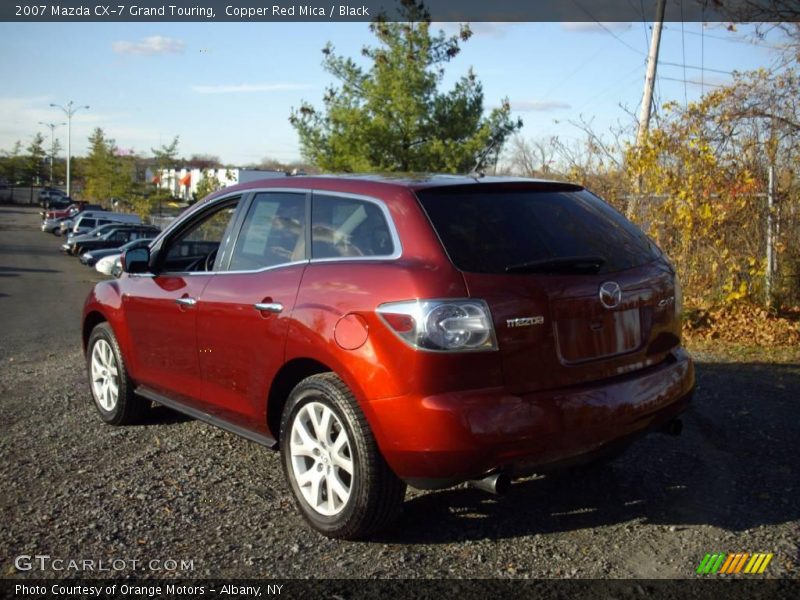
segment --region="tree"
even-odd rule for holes
[[[175,136],[170,144],[163,144],[158,148],[150,148],[155,160],[156,166],[159,171],[166,169],[177,167],[178,156],[179,136]]]
[[[684,109],[675,104],[666,105],[662,124],[649,133],[643,148],[630,148],[626,162],[631,180],[639,180],[644,196],[639,219],[676,264],[685,284],[687,306],[704,306],[765,299],[766,202],[767,170],[774,167],[777,183],[774,248],[779,258],[777,294],[786,304],[795,303],[800,297],[797,275],[800,269],[800,191],[796,175],[800,167],[800,75],[792,68],[777,74],[760,71],[734,74],[734,82],[710,92]]]
[[[218,169],[214,175],[211,174],[211,170],[206,168],[202,170],[201,175],[194,193],[194,197],[195,201],[199,200],[212,193],[226,186],[220,178],[223,177],[228,181],[234,181],[234,176],[229,170],[225,169],[223,174],[223,169]]]
[[[84,192],[86,197],[100,201],[106,201],[113,198],[118,199],[126,198],[130,194],[133,184],[133,180],[130,161],[124,161],[117,153],[117,148],[113,139],[108,139],[101,128],[96,128],[89,139],[90,145],[90,152],[86,159],[85,170],[86,185]]]
[[[22,145],[21,141],[17,140],[10,151],[3,151],[2,159],[0,159],[0,177],[6,179],[12,188],[16,186],[22,174]]]
[[[434,35],[430,31],[430,17],[423,5],[412,0],[402,0],[406,22],[389,22],[379,19],[370,24],[370,31],[377,37],[378,45],[363,47],[362,54],[370,63],[368,68],[361,67],[352,59],[338,56],[329,42],[323,50],[325,69],[338,80],[338,85],[329,87],[324,97],[324,109],[319,111],[305,101],[291,114],[290,121],[298,133],[303,156],[323,170],[337,171],[466,172],[478,169],[496,158],[508,137],[522,126],[521,121],[510,119],[510,106],[507,100],[484,117],[483,89],[472,70],[460,78],[451,90],[442,93],[438,89],[444,75],[444,66],[460,52],[460,44],[469,40],[472,31],[463,25],[458,35],[448,37],[441,31]]]
[[[214,168],[218,168],[222,166],[222,164],[218,156],[207,154],[193,154],[187,162],[187,165],[193,168],[205,169]]]
[[[36,133],[26,149],[26,157],[24,163],[24,167],[25,178],[29,181],[32,186],[40,181],[42,172],[42,164],[47,154],[44,148],[44,138],[41,133]]]

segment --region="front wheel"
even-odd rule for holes
[[[92,330],[87,347],[87,367],[90,385],[95,405],[104,422],[114,425],[126,425],[139,421],[146,407],[144,400],[133,393],[134,385],[127,372],[118,343],[110,326],[106,323],[100,323]]]
[[[379,451],[367,422],[350,390],[339,377],[330,372],[307,377],[294,388],[284,409],[280,431],[280,444],[284,472],[300,511],[312,527],[326,536],[347,539],[361,538],[384,527],[396,517],[402,505],[406,486],[389,468]]]

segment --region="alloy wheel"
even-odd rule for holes
[[[295,480],[304,500],[314,511],[324,516],[334,516],[343,510],[349,499],[354,485],[354,466],[350,439],[340,420],[330,407],[320,402],[309,402],[300,408],[291,426],[290,441],[291,466]]]
[[[98,339],[92,348],[91,367],[92,387],[96,401],[103,410],[112,411],[117,403],[119,391],[119,375],[114,354],[110,345],[105,339]]]

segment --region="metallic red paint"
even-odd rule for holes
[[[618,348],[616,338],[632,325],[602,311],[597,300],[597,286],[609,277],[463,274],[452,265],[413,192],[429,185],[479,184],[470,179],[437,181],[312,177],[263,181],[222,190],[187,211],[186,219],[221,197],[274,188],[341,192],[380,199],[388,208],[402,246],[400,259],[308,261],[250,273],[190,273],[179,275],[124,275],[119,280],[97,284],[84,306],[84,323],[107,320],[117,336],[133,380],[248,430],[277,438],[279,431],[270,431],[267,402],[276,375],[284,364],[297,359],[312,361],[338,374],[353,392],[389,465],[399,476],[422,487],[435,487],[474,477],[495,469],[523,472],[601,449],[604,445],[646,430],[683,410],[695,383],[691,359],[680,347],[680,332],[673,306],[658,303],[671,294],[669,271],[663,264],[649,264],[614,276],[626,292],[628,307],[641,313],[641,336]],[[439,353],[415,350],[393,333],[374,311],[380,304],[402,300],[469,297],[485,299],[492,313],[499,351],[464,353]],[[543,324],[515,329],[505,324],[509,318],[543,316]],[[284,309],[278,314],[255,310],[254,303],[280,303]],[[583,361],[583,356],[601,351],[610,355],[601,360]],[[175,303],[182,296],[198,299],[190,309]],[[156,242],[170,236],[179,223],[164,231]]]

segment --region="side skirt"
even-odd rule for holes
[[[202,421],[239,436],[272,449],[277,449],[277,441],[271,437],[267,436],[228,422],[198,409],[174,400],[159,393],[145,386],[140,386],[136,388],[135,393],[158,404],[160,404],[198,420]]]

